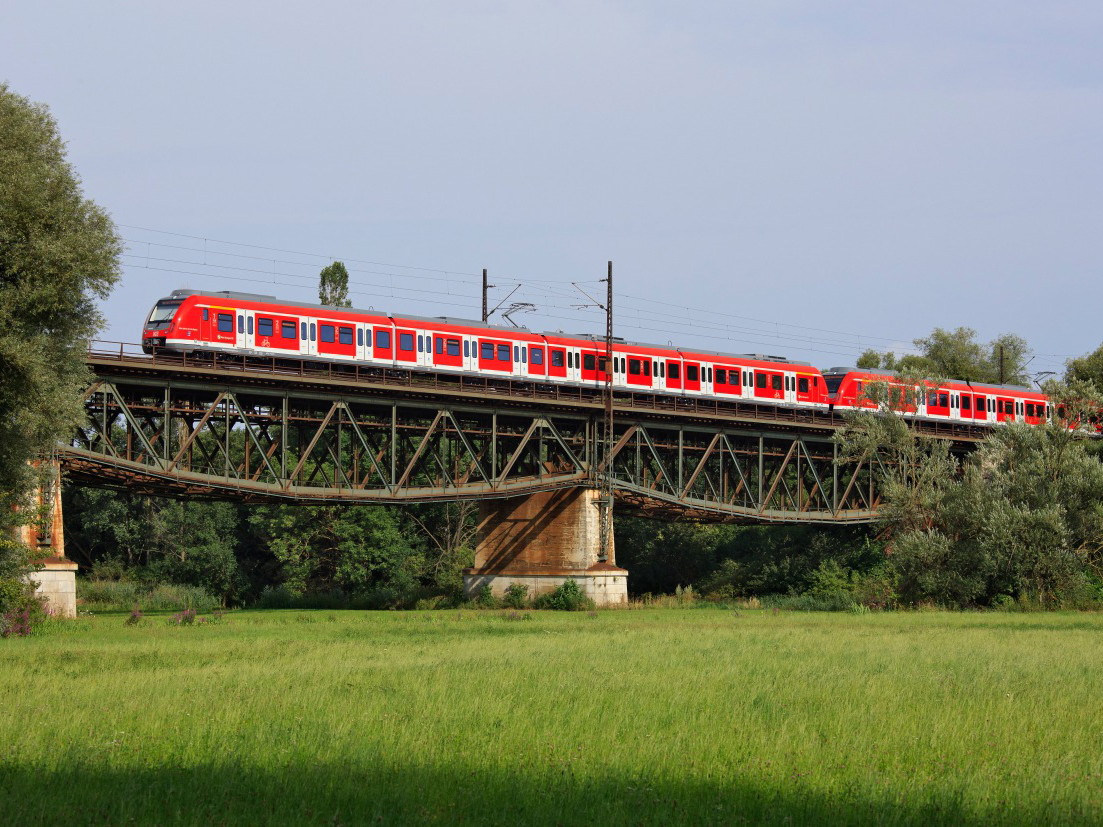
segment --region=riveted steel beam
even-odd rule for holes
[[[513,496],[571,486],[588,486],[609,468],[616,498],[631,510],[668,518],[758,522],[859,522],[873,519],[880,500],[878,480],[886,466],[882,457],[840,464],[830,433],[809,424],[807,432],[787,421],[780,427],[700,415],[700,405],[659,406],[657,415],[618,416],[611,451],[603,453],[599,410],[583,401],[572,408],[536,395],[521,405],[515,397],[493,398],[491,385],[470,397],[404,385],[400,394],[378,385],[356,392],[345,384],[264,381],[207,365],[200,376],[146,371],[139,375],[115,375],[103,369],[84,397],[88,423],[61,452],[72,478],[84,484],[120,486],[184,497],[282,501],[415,502]]]

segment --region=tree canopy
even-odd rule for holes
[[[120,276],[121,241],[107,212],[83,196],[80,180],[66,159],[65,144],[47,107],[31,102],[0,82],[0,544],[9,542],[11,524],[21,521],[12,508],[21,504],[34,481],[27,461],[50,450],[84,420],[80,395],[90,378],[83,359],[88,339],[101,327],[102,319],[95,300],[105,298]],[[7,555],[16,553],[9,544]]]
[[[348,285],[349,277],[347,269],[342,261],[335,261],[320,271],[319,284],[319,300],[321,304],[339,307],[351,307],[351,303],[348,298]]]
[[[890,461],[879,463],[883,496],[881,515],[882,536],[889,539],[888,558],[898,596],[905,605],[929,602],[958,606],[993,605],[1016,601],[1048,606],[1074,605],[1100,597],[1103,572],[1103,465],[1090,449],[1086,433],[1060,421],[1044,426],[1013,425],[997,428],[963,461],[951,454],[947,442],[916,433],[899,417],[857,411],[848,428],[837,437],[841,455],[853,458],[879,456]],[[1086,412],[1099,410],[1103,400],[1087,382],[1064,386],[1051,382],[1046,389],[1058,408],[1073,413],[1073,420],[1086,424]]]
[[[1065,380],[1071,383],[1076,380],[1090,382],[1098,389],[1103,390],[1103,344],[1094,351],[1081,357],[1069,360],[1066,366]]]
[[[1023,337],[1008,333],[1001,334],[986,345],[978,342],[976,330],[961,326],[953,331],[937,328],[928,336],[912,340],[919,352],[898,357],[893,352],[883,353],[870,348],[862,353],[856,364],[861,368],[894,370],[928,376],[937,376],[976,382],[1009,384],[1031,386],[1031,377],[1026,368],[1031,352]]]

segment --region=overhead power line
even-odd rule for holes
[[[164,239],[126,238],[130,251],[125,254],[127,266],[214,280],[229,280],[261,285],[313,289],[319,264],[340,259],[349,266],[350,275],[375,278],[350,278],[350,294],[366,298],[373,306],[383,298],[462,309],[462,314],[477,318],[480,296],[477,292],[481,271],[400,264],[212,238],[121,223],[126,228],[160,236]],[[701,349],[736,350],[747,346],[775,350],[798,349],[852,360],[867,349],[879,352],[911,353],[909,344],[895,338],[753,317],[711,308],[701,308],[618,292],[618,336],[633,331],[640,335],[625,338],[649,338],[680,345],[692,344],[689,340],[714,342]],[[601,320],[577,305],[577,284],[599,285],[604,279],[509,277],[495,272],[500,287],[521,303],[537,305],[540,317],[551,322],[597,328]],[[1034,354],[1049,365],[1063,364],[1071,356],[1059,354]],[[199,244],[172,243],[169,239],[185,239]],[[296,256],[314,261],[295,260],[281,256]]]

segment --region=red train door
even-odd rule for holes
[[[683,362],[684,374],[683,386],[686,391],[700,391],[701,387],[701,366],[697,363]]]
[[[374,334],[374,342],[373,355],[375,360],[380,361],[393,362],[393,329],[389,326],[378,325],[373,328]]]

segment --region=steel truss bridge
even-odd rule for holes
[[[846,423],[838,415],[754,403],[623,392],[615,393],[615,442],[610,456],[602,456],[603,389],[555,386],[512,380],[236,356],[141,355],[135,346],[91,349],[87,361],[96,378],[83,397],[88,421],[59,456],[70,478],[79,483],[176,497],[271,502],[403,503],[510,497],[571,486],[594,486],[611,462],[618,505],[643,515],[714,522],[866,522],[874,518],[880,499],[875,468],[882,458],[847,463],[838,458],[831,435]],[[924,422],[916,426],[965,444],[982,438],[984,431],[974,426]]]

